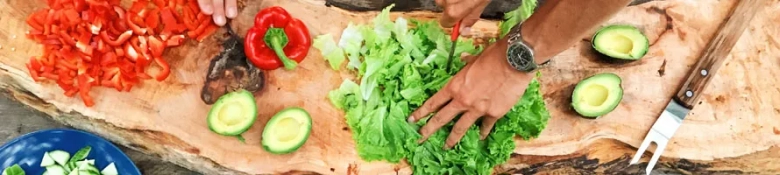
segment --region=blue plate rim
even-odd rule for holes
[[[98,135],[88,132],[80,130],[67,128],[55,128],[49,129],[39,130],[23,134],[11,140],[0,146],[0,150],[4,150],[9,146],[14,144],[20,141],[25,138],[30,137],[33,135],[46,132],[54,132],[58,131],[67,132],[74,132],[94,137],[101,141],[105,142],[113,148],[117,150],[122,154],[123,158],[127,159],[131,164],[136,173],[140,175],[141,173],[137,166],[129,157],[129,156],[112,142]]]

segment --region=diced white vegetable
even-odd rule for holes
[[[99,170],[94,166],[86,166],[84,169],[84,170],[89,171],[96,173],[97,173],[101,170]]]
[[[89,166],[91,166],[88,161],[79,161],[75,164],[77,164],[77,166],[76,170],[84,170]]]
[[[66,175],[66,173],[65,169],[61,166],[56,165],[46,166],[46,173],[49,175]]]
[[[99,175],[101,174],[97,171],[84,170],[80,170],[79,173],[79,175]]]
[[[49,152],[49,155],[57,164],[62,165],[64,166],[67,162],[70,157],[70,154],[67,152],[60,150],[57,150]]]
[[[76,162],[69,162],[64,166],[62,167],[64,168],[66,172],[70,172],[76,170],[77,170],[78,167]]]
[[[116,168],[113,162],[111,163],[100,172],[101,174],[106,175],[118,175],[117,169]]]
[[[95,163],[95,160],[93,159],[87,159],[84,161],[86,161],[90,164],[88,165],[93,165],[94,167]]]
[[[78,170],[74,170],[72,171],[67,175],[80,175],[80,174]]]
[[[44,167],[52,165],[56,164],[55,163],[54,159],[50,156],[48,152],[45,152],[41,162],[40,167]]]

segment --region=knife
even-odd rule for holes
[[[636,164],[647,149],[651,142],[655,142],[657,147],[648,164],[645,173],[649,175],[651,171],[663,152],[669,140],[674,134],[690,111],[698,101],[704,89],[727,56],[759,8],[761,0],[740,0],[725,22],[720,25],[717,32],[707,45],[695,66],[689,73],[686,80],[677,92],[672,98],[653,125],[630,162],[631,165]]]
[[[457,40],[459,36],[460,32],[459,31],[462,20],[460,21],[459,21],[454,25],[453,30],[451,34],[451,38],[452,44],[448,59],[447,64],[445,68],[448,72],[453,59],[455,50],[457,44]]]

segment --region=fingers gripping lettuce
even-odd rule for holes
[[[426,21],[408,20],[400,17],[392,21],[389,16],[390,5],[368,25],[359,25],[351,24],[344,30],[338,43],[348,59],[347,69],[356,71],[359,78],[355,80],[344,80],[340,87],[330,92],[328,97],[334,106],[346,112],[346,121],[352,132],[359,156],[366,161],[382,160],[396,163],[405,158],[412,166],[415,174],[490,174],[494,166],[506,162],[514,149],[514,137],[519,136],[524,139],[536,138],[545,127],[550,117],[541,95],[539,82],[535,79],[530,83],[524,95],[505,117],[499,120],[489,137],[480,141],[478,125],[472,126],[461,141],[452,149],[446,151],[442,149],[447,136],[453,126],[452,122],[441,129],[422,144],[415,143],[421,137],[417,130],[424,124],[425,120],[412,124],[406,122],[406,118],[427,99],[443,87],[458,70],[466,64],[459,57],[460,53],[479,54],[483,48],[475,46],[471,39],[460,39],[455,51],[455,58],[451,70],[444,70],[449,49],[452,43],[436,21]],[[334,60],[339,58],[328,58]]]

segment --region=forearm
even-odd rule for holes
[[[580,40],[583,36],[596,27],[605,22],[629,4],[633,0],[548,0],[528,19],[522,25],[521,31],[524,40],[534,49],[534,53],[537,63],[542,63],[568,48]]]

